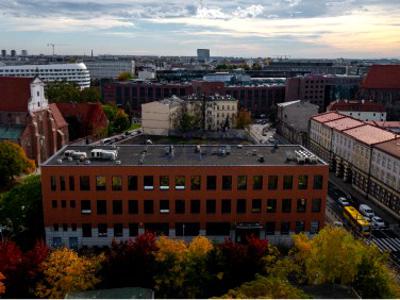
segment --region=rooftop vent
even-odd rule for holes
[[[58,160],[57,158],[57,163],[60,164],[62,164],[63,161],[60,157]]]
[[[111,150],[97,149],[93,149],[91,152],[91,157],[92,159],[105,160],[110,160],[114,161],[117,159],[118,155],[118,151],[116,150]]]
[[[67,150],[64,152],[64,156],[68,158],[70,160],[83,160],[87,158],[87,156],[86,152],[81,152],[73,150]]]
[[[242,144],[238,144],[237,147],[238,149],[242,149],[243,147],[243,145]]]
[[[116,160],[115,163],[117,165],[121,165],[122,161],[121,163],[121,160]]]
[[[86,165],[90,165],[91,163],[91,161],[89,160],[85,160],[84,163]]]
[[[263,163],[265,162],[264,156],[262,155],[261,154],[258,158],[258,162]]]

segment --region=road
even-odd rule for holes
[[[257,124],[251,124],[249,130],[251,135],[257,144],[274,144],[276,140],[279,144],[280,142],[276,137],[276,129],[272,127],[270,123],[263,124],[259,124],[255,123]]]

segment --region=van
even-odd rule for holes
[[[369,206],[365,204],[361,204],[359,207],[359,210],[361,214],[369,218],[371,218],[375,216],[375,215],[373,211]]]

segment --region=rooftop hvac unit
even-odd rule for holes
[[[92,159],[107,160],[112,160],[112,161],[116,160],[118,155],[118,151],[116,150],[109,150],[99,149],[95,149],[91,151],[91,157]]]
[[[64,156],[68,158],[70,161],[70,157],[73,160],[83,160],[87,158],[87,156],[86,152],[81,152],[73,150],[67,150],[64,152]]]

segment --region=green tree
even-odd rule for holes
[[[185,113],[182,114],[179,123],[179,127],[182,132],[188,132],[195,129],[196,127],[196,120],[195,116],[189,114],[185,112]]]
[[[116,133],[122,132],[128,129],[129,128],[131,123],[130,122],[129,116],[127,115],[123,109],[118,109],[114,120],[113,123],[113,131]]]
[[[118,75],[117,80],[120,81],[127,81],[133,79],[132,73],[127,71],[123,72],[122,72]]]
[[[14,177],[20,175],[24,173],[30,173],[34,170],[35,166],[34,161],[28,159],[22,147],[15,143],[7,141],[2,141],[4,142],[0,142],[0,186],[5,187],[9,186],[14,180]]]
[[[99,87],[88,87],[90,88],[86,88],[81,91],[80,92],[80,101],[83,102],[96,102],[100,101],[100,94]]]
[[[81,91],[78,85],[74,83],[62,81],[63,82],[58,82],[48,83],[46,86],[46,95],[49,101],[49,102],[53,103],[62,102],[80,102],[81,100]]]

